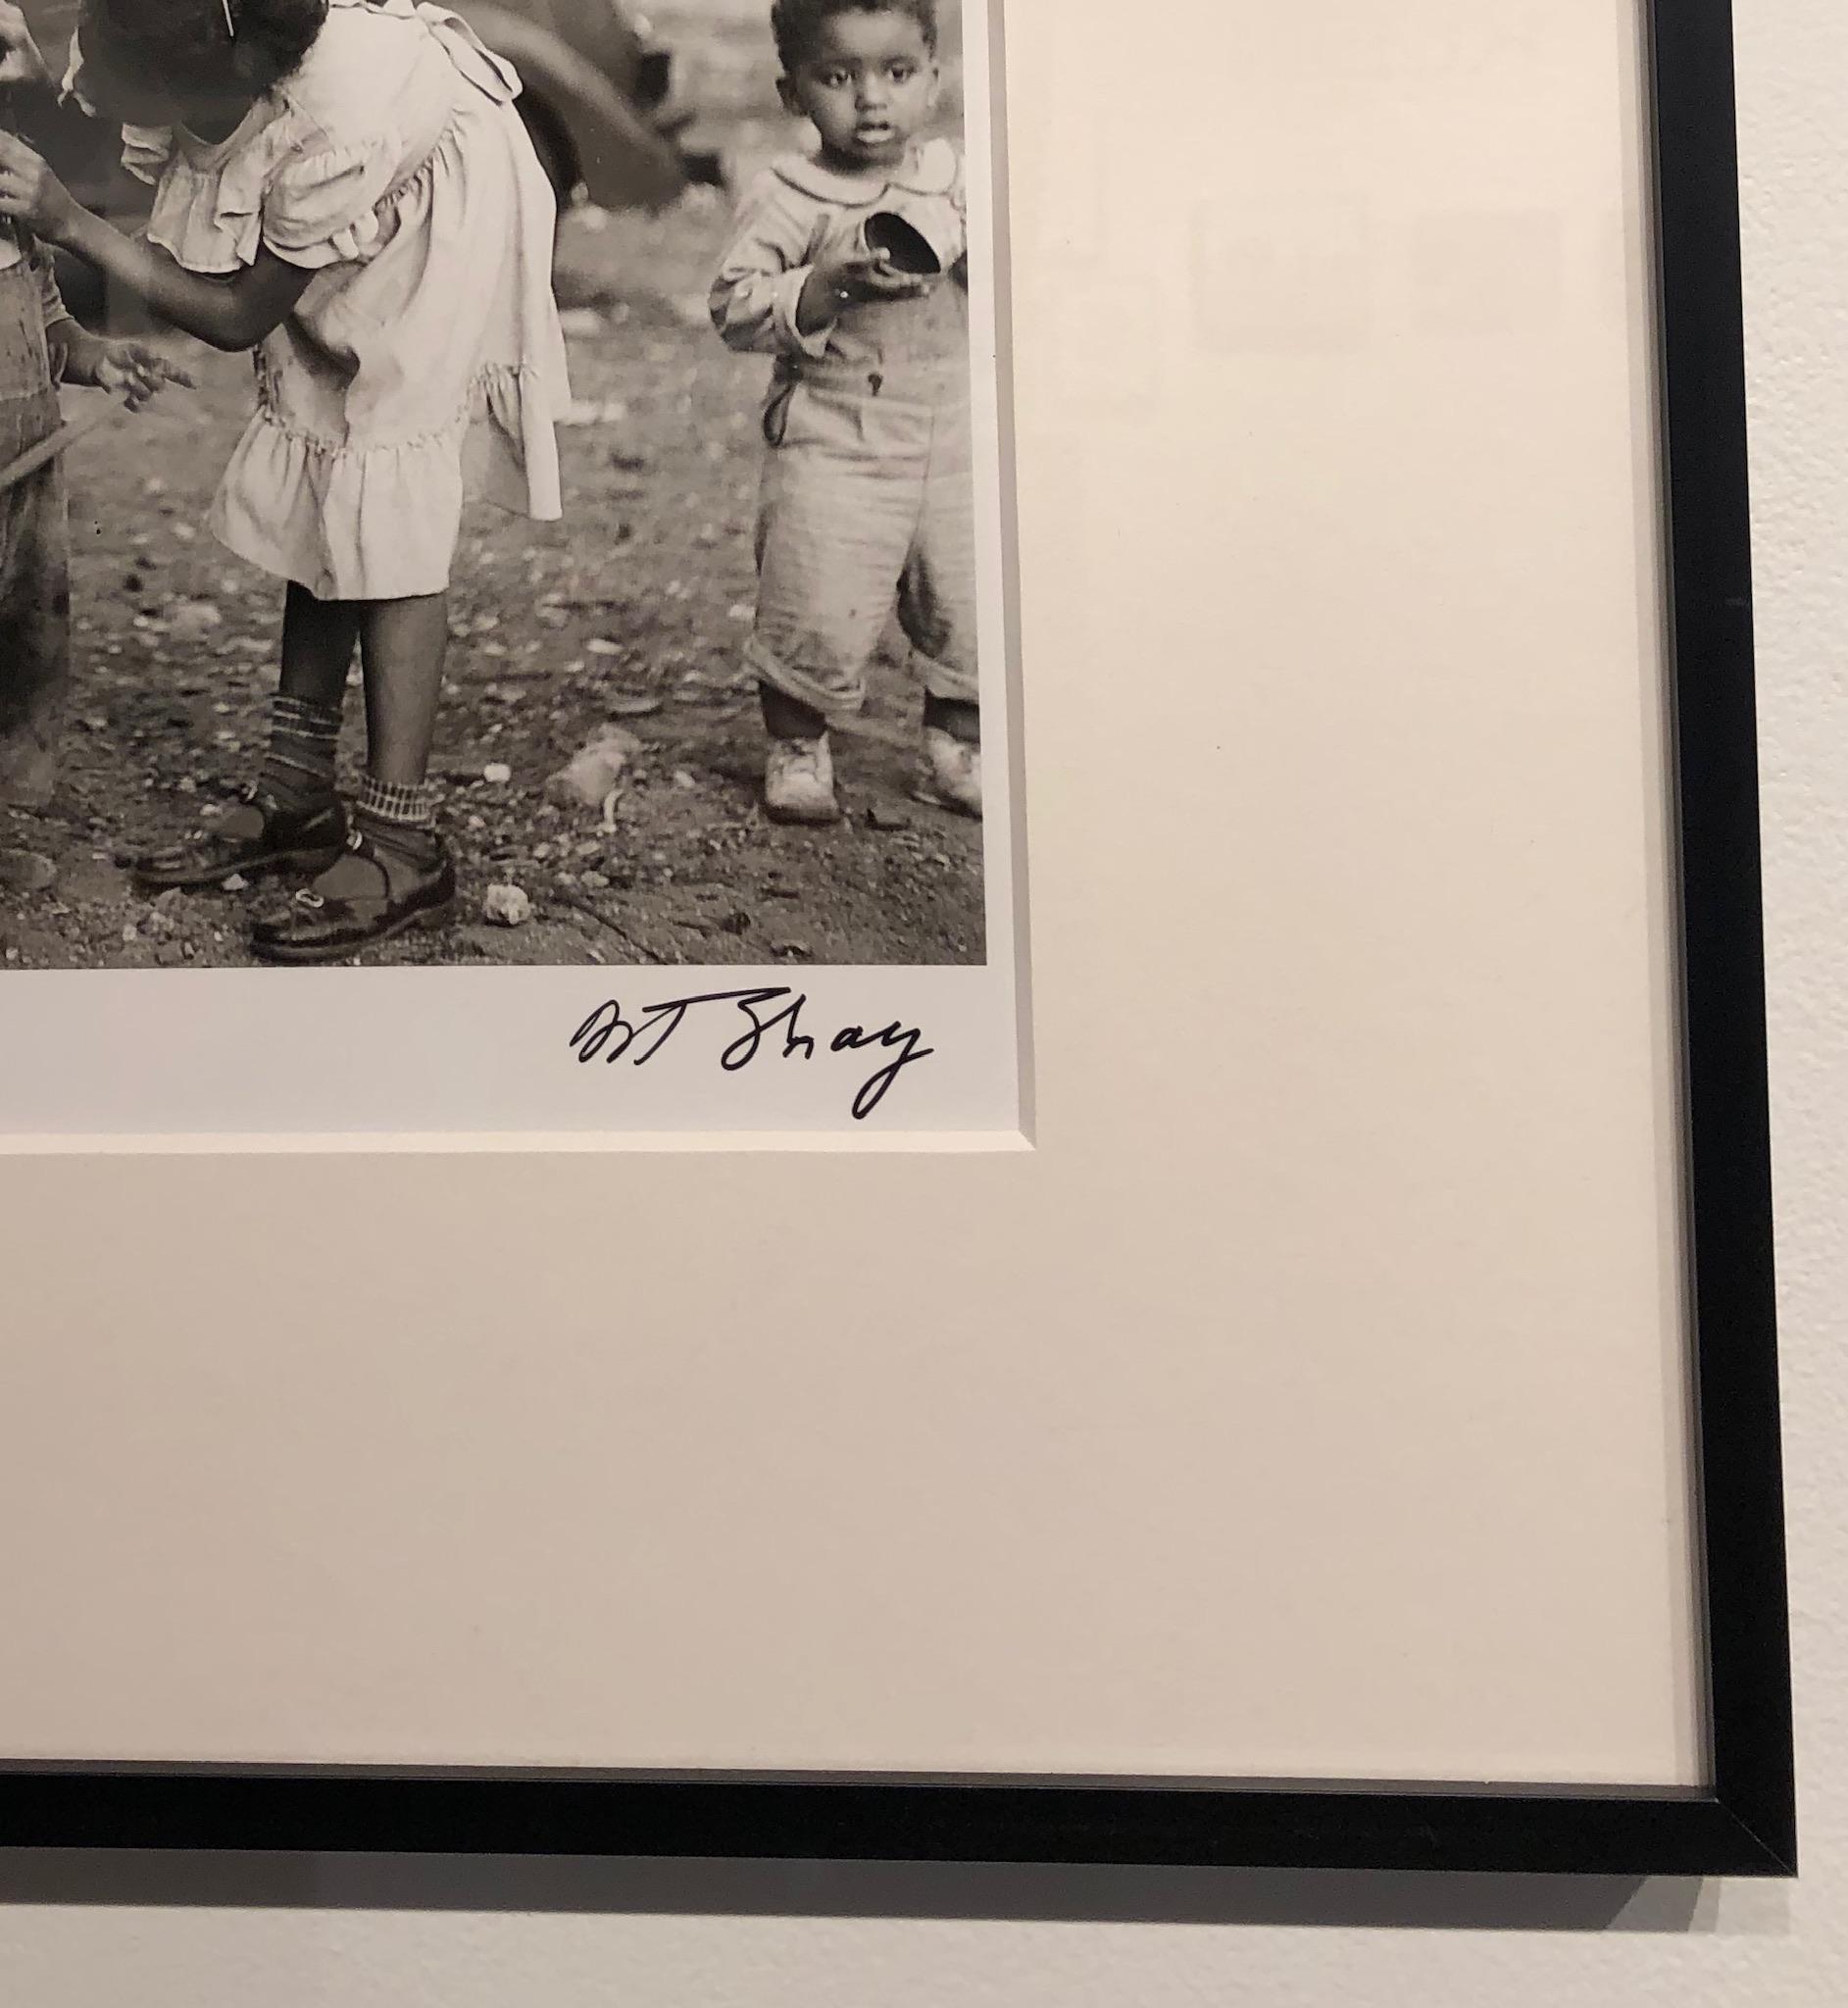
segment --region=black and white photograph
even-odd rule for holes
[[[992,336],[973,365],[971,327],[992,326],[983,158],[971,163],[963,0],[674,0],[642,16],[623,0],[450,9],[419,0],[32,0],[0,13],[0,949],[7,973],[303,969],[982,969],[1012,909],[984,857],[983,826],[1005,812],[999,474]]]
[[[691,0],[641,22],[599,0],[558,10],[457,12],[388,0],[103,0],[0,13],[8,85],[0,206],[8,221],[4,562],[7,963],[27,969],[342,961],[965,963],[984,955],[966,224],[958,0],[834,6],[800,0]]]

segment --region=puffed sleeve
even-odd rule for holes
[[[397,156],[396,144],[385,137],[305,150],[285,162],[268,184],[262,203],[262,239],[267,248],[289,263],[315,270],[337,263],[365,263],[377,248],[382,229],[375,210],[389,190]]]
[[[172,128],[124,125],[122,131],[122,166],[133,176],[149,185],[156,185],[174,150]]]

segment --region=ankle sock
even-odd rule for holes
[[[259,777],[260,784],[288,806],[304,808],[335,793],[335,760],[341,725],[340,709],[279,694],[272,698],[269,749]]]
[[[413,856],[425,857],[439,845],[436,830],[437,786],[429,781],[407,784],[381,782],[369,774],[362,777],[356,802],[357,818],[376,840],[393,845]]]

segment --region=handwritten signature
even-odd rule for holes
[[[747,1026],[724,1050],[720,1064],[728,1074],[742,1071],[767,1050],[785,1060],[813,1061],[821,1049],[820,1038],[800,1029],[808,996],[783,986],[700,993],[643,1006],[631,1020],[617,999],[604,1001],[574,1032],[569,1042],[581,1066],[602,1059],[607,1066],[626,1059],[638,1068],[655,1059],[694,1012],[708,1006],[733,1006]],[[890,1052],[896,1055],[865,1079],[851,1105],[854,1121],[866,1121],[878,1107],[905,1069],[932,1056],[934,1049],[922,1044],[922,1030],[895,1022],[876,1031],[849,1025],[826,1040],[827,1053]]]

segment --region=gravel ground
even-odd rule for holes
[[[698,190],[665,217],[574,215],[562,230],[559,288],[571,332],[577,421],[561,431],[567,517],[544,527],[483,509],[466,523],[452,597],[452,650],[435,765],[464,879],[463,914],[451,931],[387,945],[368,961],[518,964],[964,963],[983,956],[979,828],[910,798],[920,695],[895,659],[882,668],[869,716],[836,743],[847,822],[820,834],[772,827],[758,808],[755,700],[738,674],[753,590],[750,550],[764,364],[728,355],[704,319],[703,288],[725,226],[726,202]],[[47,890],[0,890],[0,951],[8,968],[240,967],[252,903],[277,895],[262,886],[146,900],[113,862],[119,851],[184,832],[254,769],[274,670],[281,594],[272,580],[222,552],[202,527],[210,495],[249,406],[249,362],[171,339],[201,386],[93,434],[71,453],[77,686],[58,798],[44,816],[0,815],[0,841],[31,845],[57,867]],[[769,88],[761,0],[655,9],[681,53],[687,88],[740,174],[784,138]],[[543,799],[543,781],[601,729],[635,735],[624,787],[598,810],[562,808]],[[512,928],[486,918],[490,887],[524,893],[532,918]],[[359,753],[356,699],[344,756]]]

